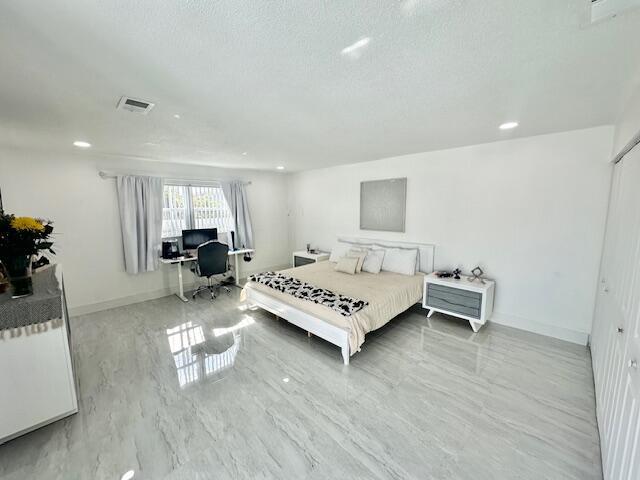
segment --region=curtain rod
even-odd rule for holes
[[[622,160],[624,156],[625,156],[633,149],[640,144],[640,132],[638,132],[623,148],[614,158],[613,161],[614,164]]]
[[[197,179],[177,177],[173,177],[158,175],[152,175],[137,173],[130,173],[132,172],[124,173],[119,173],[103,171],[99,171],[99,175],[102,179],[106,179],[115,178],[119,175],[133,175],[148,176],[162,178],[168,183],[178,183],[182,185],[190,185],[190,183],[203,184],[220,183],[222,180],[212,179]],[[250,180],[245,182],[241,182],[245,185],[251,185],[252,183]]]

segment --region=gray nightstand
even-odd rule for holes
[[[484,279],[484,284],[478,281],[470,282],[468,277],[463,276],[460,280],[449,278],[438,278],[434,273],[425,276],[423,299],[423,307],[430,310],[426,316],[430,317],[435,311],[465,319],[469,322],[475,333],[490,319],[493,309],[495,281]]]

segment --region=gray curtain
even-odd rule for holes
[[[163,178],[139,176],[117,176],[116,180],[124,251],[125,266],[127,273],[134,274],[156,270],[159,266],[159,254],[162,230],[163,186]]]
[[[226,181],[221,183],[222,188],[224,195],[233,217],[235,226],[235,246],[237,249],[244,248],[254,248],[253,234],[247,198],[245,184],[239,181]]]

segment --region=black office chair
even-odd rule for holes
[[[207,290],[211,293],[211,299],[216,298],[216,293],[219,289],[223,289],[229,294],[232,289],[220,283],[213,283],[212,278],[217,275],[222,275],[228,271],[228,246],[216,241],[210,241],[200,245],[197,249],[197,261],[195,267],[194,273],[200,277],[207,277],[207,285],[200,285],[194,292],[192,296],[193,300],[201,292]]]

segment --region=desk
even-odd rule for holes
[[[164,264],[176,264],[178,273],[178,286],[179,290],[176,294],[182,301],[187,302],[188,300],[184,294],[184,290],[182,268],[183,263],[197,261],[197,256],[190,257],[180,256],[172,259],[160,258],[160,262]],[[234,256],[235,285],[239,287],[241,286],[239,282],[239,255],[243,255],[247,253],[254,253],[255,249],[241,249],[237,250],[229,250],[228,253],[229,257]]]

